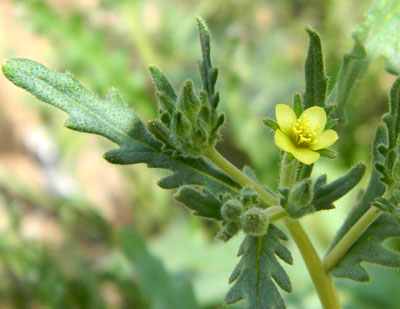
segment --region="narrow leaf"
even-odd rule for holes
[[[150,65],[149,68],[153,80],[159,92],[166,95],[169,98],[174,101],[176,101],[177,97],[176,93],[173,87],[165,75],[161,70],[160,68],[155,65]]]
[[[142,238],[136,233],[128,229],[124,229],[120,234],[119,241],[122,252],[131,264],[138,279],[142,290],[148,298],[151,304],[151,308],[160,309],[177,309],[198,308],[192,289],[189,283],[185,282],[186,287],[184,289],[180,286],[178,286],[176,280],[173,279],[160,261],[149,252]]]
[[[326,175],[320,176],[316,181],[314,185],[314,197],[312,203],[316,210],[328,209],[333,208],[332,203],[339,199],[350,191],[354,186],[358,184],[364,174],[366,166],[365,163],[360,163],[355,166],[345,175],[326,185]]]
[[[327,91],[327,77],[325,76],[325,72],[322,49],[321,42],[319,35],[310,28],[305,28],[308,34],[310,39],[309,47],[307,57],[305,64],[305,75],[306,85],[305,92],[303,95],[303,100],[304,108],[306,109],[313,106],[318,106],[325,107],[325,103]]]
[[[281,240],[288,240],[283,232],[274,225],[270,225],[265,236],[260,237],[246,236],[239,250],[240,261],[235,268],[229,280],[233,284],[225,298],[225,305],[233,304],[244,299],[246,309],[286,308],[285,304],[276,286],[277,285],[287,292],[291,292],[292,288],[289,278],[284,270],[277,260],[276,255],[288,264],[292,264],[293,262],[290,252],[285,246],[281,244]]]
[[[197,21],[200,41],[202,53],[202,60],[199,60],[199,68],[202,80],[203,85],[203,89],[207,92],[211,105],[215,109],[219,102],[219,93],[215,91],[215,85],[217,80],[218,72],[218,68],[212,66],[211,58],[210,53],[210,32],[206,24],[202,18],[197,17]]]
[[[388,150],[395,149],[397,140],[400,134],[400,78],[397,78],[393,84],[390,93],[390,111],[383,116],[383,120],[387,128],[388,134]]]

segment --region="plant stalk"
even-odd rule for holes
[[[279,205],[277,198],[270,193],[266,191],[263,187],[254,181],[233,165],[228,161],[213,147],[206,155],[206,157],[222,170],[230,176],[241,185],[244,186],[251,185],[255,191],[259,194],[262,201],[268,206],[274,206]]]
[[[325,271],[322,262],[304,229],[298,220],[292,219],[286,216],[283,220],[288,231],[295,242],[301,254],[309,273],[322,305],[326,309],[336,309],[341,308],[340,301],[331,275]],[[282,160],[280,184],[281,187],[291,187],[295,184],[297,167],[299,161],[295,160],[288,162],[285,157]]]
[[[298,220],[294,220],[285,216],[285,212],[280,209],[274,207],[274,211],[270,214],[275,217],[275,212],[278,217],[284,217],[284,223],[295,242],[303,258],[319,297],[324,309],[337,309],[341,307],[337,293],[332,277],[325,271],[321,260],[307,235]],[[262,201],[269,206],[274,206],[278,205],[278,200],[262,187],[247,176],[229,162],[220,154],[214,149],[207,154],[207,158],[229,175],[236,181],[243,186],[252,185],[255,191],[260,194]],[[293,160],[289,162],[284,157],[281,172],[281,186],[292,187],[295,183],[298,164],[298,160]]]
[[[326,272],[329,272],[343,257],[347,251],[354,243],[368,228],[379,216],[383,212],[372,205],[369,210],[362,216],[360,218],[348,231],[325,257],[323,263],[324,268]]]

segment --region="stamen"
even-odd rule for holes
[[[292,129],[294,135],[294,139],[297,145],[302,146],[312,145],[316,143],[317,143],[317,141],[313,139],[316,137],[316,131],[319,130],[320,126],[321,125],[317,125],[317,126],[314,130],[310,130],[310,126],[309,122],[310,120],[307,116],[303,115],[303,116],[296,120],[296,122],[295,123],[292,119],[291,123]]]

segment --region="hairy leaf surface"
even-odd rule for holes
[[[188,157],[174,156],[169,152],[162,150],[162,144],[154,139],[146,129],[143,123],[129,106],[124,103],[115,88],[111,90],[106,101],[100,99],[69,74],[53,72],[37,62],[25,59],[10,59],[3,66],[3,71],[6,77],[16,85],[28,91],[40,100],[50,104],[68,113],[70,117],[65,124],[68,128],[78,131],[101,135],[120,145],[119,149],[109,151],[105,155],[105,159],[112,163],[119,164],[125,164],[146,163],[149,167],[170,169],[173,174],[160,180],[159,184],[162,188],[173,189],[185,184],[192,184],[206,186],[215,191],[230,191],[241,187],[228,176],[201,158],[196,159]]]
[[[319,35],[311,29],[307,28],[306,29],[310,39],[309,47],[306,61],[305,66],[305,74],[306,88],[303,97],[304,108],[306,109],[313,106],[317,106],[324,107],[326,98],[327,90],[327,77],[325,76],[325,72],[323,56],[321,42]]]
[[[365,163],[359,163],[351,169],[348,173],[332,182],[326,185],[327,178],[325,174],[319,177],[316,181],[314,185],[314,195],[312,203],[316,210],[330,209],[335,207],[331,204],[335,201],[339,199],[346,194],[358,184],[364,174],[366,166]]]
[[[382,214],[363,234],[353,245],[340,261],[337,266],[332,269],[332,276],[351,279],[357,281],[366,282],[370,280],[367,270],[363,267],[362,262],[368,262],[388,267],[400,267],[400,253],[391,250],[384,246],[384,241],[390,238],[396,237],[400,237],[400,221],[394,217],[388,214]]]
[[[225,298],[225,304],[232,304],[244,299],[246,308],[257,309],[280,308],[285,308],[285,304],[275,284],[287,292],[291,292],[292,289],[289,277],[279,263],[275,255],[284,261],[289,264],[293,263],[292,257],[289,251],[280,241],[288,239],[283,232],[274,225],[270,224],[266,234],[260,237],[246,236],[239,250],[238,256],[241,256],[241,260],[235,268],[229,280],[233,284]]]

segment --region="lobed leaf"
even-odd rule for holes
[[[193,210],[195,215],[213,219],[216,220],[222,220],[221,213],[222,201],[217,198],[211,191],[205,188],[201,191],[197,190],[190,186],[185,185],[185,186],[180,187],[178,191],[175,195],[175,199],[185,204],[189,208]]]
[[[367,262],[377,264],[388,267],[400,267],[400,253],[394,251],[389,249],[383,245],[384,240],[395,237],[400,237],[400,221],[394,217],[388,214],[382,214],[363,234],[352,246],[336,266],[331,271],[332,275],[336,277],[352,279],[353,280],[362,282],[366,282],[370,280],[368,272],[361,264],[363,262]]]
[[[289,277],[279,263],[275,255],[284,261],[289,264],[293,263],[292,257],[289,250],[280,241],[288,239],[283,232],[274,225],[271,224],[264,236],[258,237],[248,235],[244,240],[239,250],[238,256],[242,258],[235,268],[229,280],[233,284],[225,298],[225,304],[229,305],[244,300],[246,308],[257,309],[280,308],[286,308],[285,304],[276,286],[277,285],[285,291],[290,293],[292,289]]]
[[[385,190],[385,186],[379,179],[379,174],[374,167],[376,163],[381,163],[385,160],[383,156],[378,150],[379,145],[385,144],[387,139],[385,127],[379,126],[377,129],[372,149],[373,155],[372,166],[373,166],[367,188],[360,198],[357,204],[353,208],[336,234],[331,244],[327,253],[329,253],[332,249],[342,238],[359,219],[363,215],[367,212],[370,207],[370,204],[378,197],[384,194]]]
[[[68,113],[70,117],[64,125],[69,128],[77,131],[101,135],[118,144],[120,148],[107,152],[104,157],[110,162],[116,164],[125,164],[146,163],[149,167],[169,169],[174,173],[158,181],[161,187],[167,189],[173,189],[185,184],[190,184],[206,186],[215,191],[228,191],[237,190],[241,187],[228,176],[203,159],[178,156],[174,156],[173,152],[163,151],[161,143],[155,140],[145,127],[143,123],[129,106],[125,104],[115,89],[111,90],[106,101],[100,99],[69,74],[53,72],[37,62],[25,59],[11,59],[4,63],[3,70],[5,76],[16,85],[26,90],[42,101],[50,104]]]

